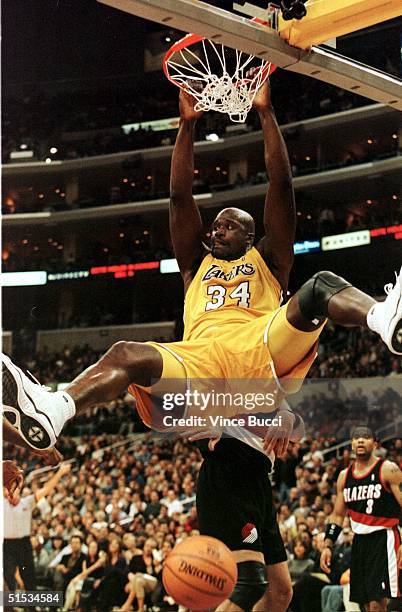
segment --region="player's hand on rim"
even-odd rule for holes
[[[197,102],[196,98],[188,91],[181,89],[179,96],[179,102],[180,116],[182,120],[189,121],[193,121],[199,119],[203,115],[203,111],[196,111],[194,108]],[[197,91],[201,88],[199,83],[190,81],[190,86]]]
[[[257,111],[262,110],[268,109],[272,109],[271,95],[271,91],[269,78],[267,78],[257,91],[253,100],[252,105]],[[255,78],[260,70],[259,68],[254,68],[247,71],[246,76],[247,79],[251,79]]]

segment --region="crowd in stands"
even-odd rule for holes
[[[358,328],[348,329],[328,324],[320,338],[318,350],[318,357],[310,371],[310,378],[362,378],[374,376],[393,376],[402,373],[402,363],[400,359],[389,351],[378,335],[372,332]]]
[[[150,246],[154,242],[158,231],[155,227],[146,237],[119,239],[112,230],[110,240],[99,241],[99,238],[88,233],[84,244],[79,248],[85,247],[85,253],[70,254],[66,257],[63,246],[63,239],[55,243],[47,239],[39,239],[27,230],[27,242],[8,239],[8,235],[4,234],[2,256],[3,272],[11,272],[33,270],[45,270],[49,272],[64,272],[89,269],[94,266],[126,264],[160,260],[174,257],[170,243],[166,241],[155,249]],[[296,242],[302,242],[306,240],[318,240],[324,236],[369,229],[400,225],[402,221],[402,200],[394,194],[375,200],[362,201],[348,204],[344,202],[320,207],[318,203],[300,196],[298,204],[296,238]],[[205,231],[207,236],[209,230],[206,226]]]
[[[61,184],[57,187],[46,185],[20,189],[11,183],[3,189],[2,211],[4,215],[26,212],[57,212],[161,199],[169,198],[169,186],[166,178],[162,183],[155,169],[148,170],[140,160],[136,163],[136,168],[127,170],[126,176],[115,177],[108,182],[101,181],[97,184],[86,184],[84,176],[80,180],[80,192],[73,201],[66,200],[66,187]],[[363,146],[359,142],[357,147],[345,143],[344,148],[334,152],[328,151],[326,160],[319,159],[318,148],[312,145],[309,155],[301,154],[297,147],[289,146],[289,154],[294,177],[347,167],[392,157],[399,154],[399,140],[390,136],[383,141]],[[234,180],[229,180],[228,161],[223,153],[220,165],[212,164],[196,169],[193,187],[194,194],[211,193],[248,187],[267,182],[267,177],[261,156],[261,170],[253,169],[244,175],[239,173]],[[389,210],[381,213],[390,216]]]
[[[35,511],[32,534],[37,585],[47,589],[64,591],[66,596],[65,609],[98,610],[105,612],[116,606],[132,609],[127,600],[137,604],[139,611],[144,609],[144,599],[160,608],[178,610],[164,590],[161,580],[162,563],[177,541],[196,532],[198,526],[195,508],[195,485],[200,459],[197,449],[180,442],[173,444],[167,441],[157,441],[148,435],[143,442],[133,438],[129,445],[119,445],[120,436],[103,435],[98,437],[83,438],[78,442],[64,435],[59,448],[66,458],[74,458],[74,470]],[[8,457],[16,457],[25,471],[35,466],[34,462],[11,449],[5,448]],[[30,485],[34,492],[38,485],[35,481]],[[106,445],[112,443],[117,446],[103,450]]]
[[[197,475],[202,460],[197,445],[148,432],[136,414],[134,399],[128,394],[116,401],[100,406],[69,424],[57,445],[64,458],[73,460],[73,470],[35,510],[32,535],[37,584],[42,588],[65,591],[67,609],[90,610],[135,609],[141,610],[181,610],[167,594],[161,580],[163,561],[177,542],[199,532],[195,502]],[[330,325],[322,338],[318,358],[310,373],[311,378],[320,378],[307,384],[324,384],[327,377],[332,379],[325,393],[321,387],[306,396],[297,396],[293,407],[303,416],[306,424],[306,438],[289,448],[286,458],[276,461],[273,479],[279,526],[286,549],[294,593],[290,609],[294,612],[332,612],[343,609],[342,602],[349,580],[350,552],[353,535],[347,518],[335,549],[329,581],[318,578],[320,553],[323,547],[325,524],[333,509],[337,475],[352,459],[347,445],[338,451],[333,448],[337,442],[348,439],[351,426],[363,420],[377,431],[385,424],[400,421],[401,393],[393,384],[402,374],[402,362],[391,355],[374,334],[359,330],[345,331]],[[28,356],[21,364],[46,385],[69,381],[98,358],[98,353],[87,346],[52,353],[45,349]],[[3,454],[8,458],[15,458],[27,474],[40,465],[40,460],[27,451],[6,446]],[[402,441],[396,429],[395,439],[389,440],[376,452],[395,461],[402,467]],[[378,389],[363,385],[348,392],[341,387],[349,378],[382,376]],[[43,474],[26,483],[25,494],[38,488]]]
[[[35,160],[43,161],[49,156],[53,159],[71,159],[115,152],[170,144],[171,132],[157,132],[147,129],[132,130],[125,134],[122,125],[178,116],[178,90],[159,73],[136,78],[131,85],[125,80],[110,80],[105,84],[89,87],[84,84],[81,89],[53,93],[39,85],[25,86],[22,94],[8,94],[3,104],[2,160],[9,163],[11,151],[19,151],[22,144],[33,151]],[[369,103],[366,99],[334,87],[282,71],[279,77],[273,76],[274,98],[278,119],[282,124],[353,108]],[[219,114],[214,116],[208,114],[208,121],[200,122],[196,138],[204,141],[206,134],[214,132],[223,137],[230,122],[226,115]],[[251,112],[246,123],[252,129],[260,129],[257,118]],[[52,147],[58,150],[55,154],[49,154]]]
[[[63,435],[58,446],[66,459],[74,459],[73,471],[59,483],[54,493],[40,503],[34,513],[32,536],[37,585],[48,590],[63,590],[66,598],[65,609],[109,611],[116,608],[146,610],[178,610],[177,606],[164,589],[161,579],[162,563],[176,543],[198,532],[197,514],[195,504],[197,474],[202,460],[197,447],[184,441],[171,441],[148,434],[127,439],[120,435],[103,434],[73,438]],[[299,444],[292,445],[285,459],[276,461],[274,477],[274,491],[280,529],[287,553],[294,594],[290,610],[294,612],[334,612],[342,609],[343,585],[347,584],[350,564],[350,548],[353,536],[347,518],[334,552],[333,561],[328,582],[318,578],[320,553],[323,547],[325,525],[333,509],[336,480],[340,470],[349,465],[351,458],[348,448],[338,457],[335,450],[323,455],[334,444],[335,438],[321,437],[307,437]],[[402,439],[397,439],[380,448],[379,453],[392,459],[402,466]],[[15,457],[26,472],[39,465],[27,452],[5,448],[6,457]],[[27,483],[24,494],[39,487],[39,478]]]

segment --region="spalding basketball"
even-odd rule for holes
[[[217,539],[207,536],[196,535],[188,538],[176,545],[165,561],[163,569],[163,583],[167,592],[176,602],[193,610],[215,608],[231,595],[237,580],[237,566],[233,555],[227,546]]]

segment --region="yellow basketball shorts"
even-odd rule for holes
[[[240,397],[252,393],[267,396],[272,393],[276,399],[271,405],[262,405],[262,411],[273,412],[286,394],[298,392],[316,356],[318,338],[325,323],[312,332],[303,332],[296,329],[286,320],[286,305],[270,313],[245,324],[227,327],[213,338],[207,338],[169,343],[147,342],[159,352],[163,360],[162,377],[149,388],[131,385],[128,391],[135,397],[137,410],[145,424],[155,429],[159,429],[155,420],[155,399],[159,398],[156,411],[164,413],[163,409],[172,410],[173,403],[166,404],[167,395],[171,400],[174,394],[180,394],[181,415],[218,414],[231,417],[251,410]],[[206,396],[214,400],[218,393],[228,393],[225,407],[220,403],[206,407]],[[191,390],[198,393],[202,400],[197,404],[182,399],[183,395],[189,394]]]

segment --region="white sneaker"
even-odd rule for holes
[[[3,412],[10,413],[16,417],[11,421],[28,445],[35,449],[42,450],[53,447],[66,421],[75,414],[75,407],[72,399],[66,392],[59,392],[51,393],[39,384],[30,380],[21,369],[14,365],[9,357],[2,353],[2,390]]]
[[[402,266],[398,276],[396,273],[396,281],[394,286],[392,283],[385,285],[384,290],[387,295],[385,301],[375,304],[368,313],[367,320],[369,326],[372,330],[377,332],[388,347],[390,351],[396,354],[402,355]]]

